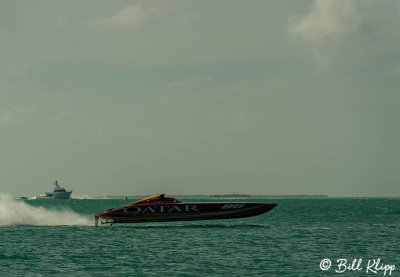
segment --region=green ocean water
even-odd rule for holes
[[[3,195],[0,200],[0,276],[400,276],[400,198],[324,198],[296,199],[292,198],[272,199],[250,198],[231,199],[215,198],[180,198],[184,201],[233,201],[278,203],[277,207],[270,212],[256,217],[226,220],[135,224],[94,227],[94,213],[132,203],[138,199],[83,199],[61,200],[35,200],[17,201]],[[361,260],[359,270],[348,270],[338,274],[338,259],[345,259],[351,263],[354,259]],[[379,259],[382,270],[366,272],[367,262]],[[331,259],[331,267],[325,271],[321,270],[320,263],[325,258]],[[395,270],[383,272],[384,265],[396,266]]]

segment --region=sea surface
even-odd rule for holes
[[[94,213],[132,203],[138,199],[15,200],[11,196],[0,195],[0,276],[400,276],[400,198],[275,198],[271,199],[251,197],[245,198],[183,197],[182,201],[231,201],[278,203],[278,207],[267,213],[256,217],[228,220],[132,224],[94,227]],[[346,259],[346,266],[339,266]],[[372,266],[375,261],[376,269]]]

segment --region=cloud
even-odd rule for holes
[[[317,62],[322,63],[326,62],[325,50],[329,50],[332,45],[358,29],[361,23],[361,18],[359,12],[358,1],[317,0],[315,0],[313,3],[309,13],[292,19],[289,25],[289,33],[293,36],[310,45],[314,60]]]
[[[244,112],[232,113],[228,113],[224,112],[219,115],[217,119],[219,119],[220,122],[222,127],[220,128],[227,128],[234,132],[246,132],[250,129],[255,127],[257,122],[256,117],[255,115]]]
[[[140,3],[136,3],[125,7],[116,13],[111,16],[98,19],[96,23],[100,24],[109,25],[116,27],[132,27],[141,25],[150,15],[151,11],[146,11]]]
[[[176,19],[178,25],[187,25],[191,23],[200,21],[200,17],[198,15],[191,13],[187,13],[181,16]]]
[[[107,131],[104,129],[102,128],[100,128],[96,130],[93,134],[93,138],[95,139],[99,139],[105,137],[109,136],[108,135]]]
[[[315,65],[320,68],[329,66],[334,69],[333,65],[346,64],[350,66],[375,63],[378,56],[381,61],[385,57],[394,57],[400,54],[398,46],[400,39],[398,28],[400,21],[400,3],[397,1],[384,1],[362,0],[345,1],[337,0],[314,0],[307,13],[292,17],[289,22],[288,33],[290,34],[290,38],[295,39],[295,47],[306,49],[310,54]],[[386,58],[388,62],[396,59],[390,58]]]
[[[57,113],[52,119],[53,120],[57,120],[55,121],[62,120],[63,120],[69,116],[70,116],[70,112],[66,111],[61,111]]]
[[[34,108],[33,107],[25,106],[15,106],[17,107],[12,107],[6,110],[2,111],[0,109],[0,126],[9,124],[14,122],[18,122],[27,119],[31,113],[32,114],[34,112]]]
[[[213,81],[212,77],[208,76],[201,76],[199,77],[191,78],[186,80],[180,81],[175,81],[168,83],[167,87],[170,88],[175,88],[188,87],[203,83],[209,83]]]
[[[387,69],[380,72],[379,72],[378,76],[382,79],[393,78],[398,79],[400,76],[400,63],[397,62],[392,65]],[[400,98],[399,99],[400,101]]]
[[[298,20],[294,20],[290,28],[290,32],[295,35],[297,35],[308,41],[313,41],[329,39],[337,39],[348,33],[355,31],[360,24],[360,19],[357,11],[356,4],[358,2],[350,1],[322,0],[316,0],[313,4],[310,13]]]

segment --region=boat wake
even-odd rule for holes
[[[121,199],[125,198],[123,196],[119,197],[105,196],[98,196],[82,195],[73,195],[75,196],[71,197],[72,199],[85,200],[97,200],[102,199],[106,200],[111,199]]]
[[[85,200],[87,199],[92,200],[90,199],[95,199],[95,198],[89,195],[74,195],[74,196],[70,198],[74,199]]]
[[[36,207],[29,205],[23,201],[14,200],[10,195],[0,193],[0,226],[19,225],[53,226],[60,225],[75,225],[86,226],[93,225],[92,219],[87,218],[72,211],[68,210],[52,210],[41,207]]]

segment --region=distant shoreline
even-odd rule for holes
[[[261,195],[239,194],[220,194],[208,195],[202,194],[186,195],[172,194],[168,194],[169,196],[178,197],[176,198],[189,197],[203,197],[224,198],[244,198],[242,197],[255,198],[259,197],[262,198],[328,198],[329,196],[324,194],[308,195],[309,194],[291,195]],[[142,198],[147,197],[151,194],[147,195],[131,195],[123,196],[125,195],[117,196],[95,196],[94,198],[106,197],[115,198],[125,198],[127,197],[128,199],[135,198]]]
[[[325,198],[330,196],[322,194],[312,195],[308,195],[304,194],[298,195],[257,195],[237,194],[218,194],[216,195],[210,195],[207,197],[259,197],[278,198]]]

